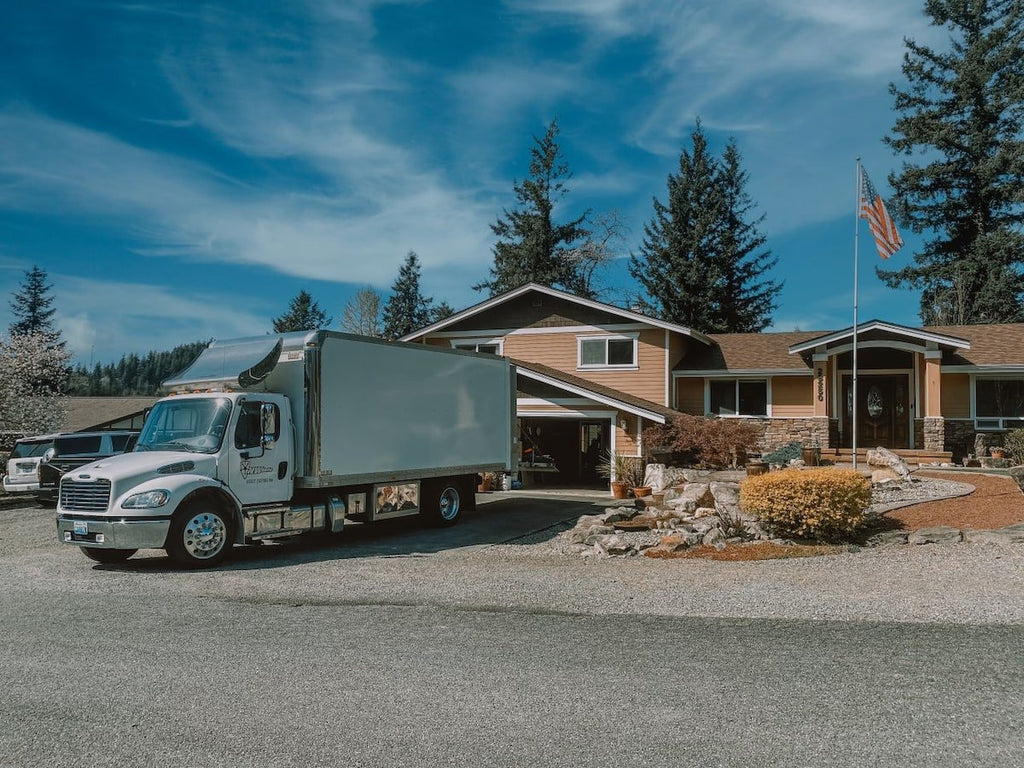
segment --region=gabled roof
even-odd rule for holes
[[[664,423],[678,412],[648,400],[630,395],[619,390],[592,382],[544,365],[509,358],[516,367],[518,375],[582,396],[658,423]]]
[[[690,328],[661,320],[598,301],[587,299],[536,283],[527,283],[517,288],[469,307],[446,318],[401,337],[399,341],[411,341],[435,332],[530,292],[536,292],[618,316],[633,322],[642,323],[690,336],[707,344],[711,343],[709,337]]]
[[[965,339],[937,332],[933,329],[923,328],[914,328],[881,321],[876,319],[858,325],[857,331],[858,335],[874,331],[880,331],[922,342],[933,342],[939,346],[957,349],[970,349],[971,343]],[[793,354],[809,351],[813,351],[816,347],[830,344],[848,339],[852,340],[854,330],[852,326],[844,329],[815,337],[791,346],[788,351]]]
[[[67,399],[68,411],[67,418],[61,427],[66,431],[74,431],[97,430],[142,414],[146,408],[152,407],[158,397],[125,396],[123,397],[71,397]]]

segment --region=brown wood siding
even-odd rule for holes
[[[638,445],[636,437],[637,422],[639,417],[632,414],[621,413],[616,417],[615,434],[615,450],[617,454],[633,456],[638,455]],[[623,417],[627,420],[628,431],[622,430],[618,423]]]
[[[676,410],[689,414],[704,416],[704,398],[705,380],[701,378],[681,378],[676,380]]]
[[[772,397],[772,417],[809,417],[814,415],[813,387],[814,382],[812,377],[776,376],[771,379]]]
[[[669,358],[669,369],[672,370],[689,354],[694,346],[704,346],[699,342],[694,342],[690,338],[678,333],[669,331],[669,338],[670,349]]]
[[[451,348],[450,340],[443,338],[429,337],[422,340],[426,345],[446,348]]]
[[[607,335],[602,333],[584,334],[568,333],[518,334],[505,337],[504,354],[509,357],[545,365],[589,381],[604,385],[662,405],[665,399],[665,366],[664,333],[660,328],[640,331],[637,347],[638,370],[577,370],[578,349],[577,337]]]
[[[945,418],[954,418],[963,419],[970,418],[970,378],[968,374],[945,373],[941,375],[941,412]]]

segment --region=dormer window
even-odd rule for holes
[[[637,368],[637,335],[616,335],[614,336],[578,336],[578,369]]]

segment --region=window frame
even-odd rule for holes
[[[577,370],[639,370],[638,349],[639,332],[635,333],[599,334],[577,335]],[[628,341],[632,343],[632,363],[608,363],[608,345],[609,341]],[[582,351],[584,342],[592,342],[599,341],[604,342],[604,363],[584,363]]]
[[[705,378],[704,397],[705,404],[704,409],[706,416],[712,416],[720,418],[772,418],[771,387],[771,377],[749,377],[739,376],[741,377],[711,377]],[[751,413],[739,413],[740,399],[739,387],[741,383],[764,383],[765,403],[764,413],[755,414]],[[736,412],[731,414],[719,414],[711,411],[711,391],[712,383],[733,383],[733,394]]]
[[[983,382],[995,382],[1006,381],[1017,382],[1019,386],[1024,387],[1024,376],[1017,374],[976,374],[971,377],[970,384],[970,406],[972,419],[976,430],[981,432],[1000,431],[1024,427],[1024,411],[1020,416],[1002,415],[984,415],[979,412],[978,405],[978,383]]]
[[[477,338],[454,338],[449,341],[451,349],[462,351],[470,351],[482,354],[494,354],[497,356],[503,356],[503,348],[504,338],[500,337],[496,338],[490,337],[479,337]],[[493,353],[479,351],[480,346],[495,346],[497,350]]]

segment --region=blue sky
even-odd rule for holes
[[[103,361],[199,339],[264,333],[300,289],[308,290],[337,323],[352,292],[368,285],[386,292],[409,249],[421,256],[424,292],[459,309],[484,298],[469,287],[487,276],[493,242],[489,225],[512,199],[512,182],[526,175],[532,137],[558,118],[563,151],[575,174],[558,216],[617,209],[630,228],[623,255],[634,248],[699,115],[716,153],[731,135],[737,140],[769,245],[780,260],[773,276],[785,281],[774,329],[833,329],[851,324],[856,156],[885,195],[887,175],[899,162],[881,140],[893,123],[888,82],[899,81],[904,36],[943,47],[947,34],[928,25],[920,0],[731,0],[675,2],[616,0],[535,0],[420,2],[357,0],[273,3],[119,2],[53,0],[47,3],[5,3],[0,35],[0,293],[9,298],[31,264],[46,268],[54,285],[59,324],[78,362]],[[861,222],[860,316],[916,324],[917,294],[884,288],[872,273],[879,259]],[[635,289],[622,259],[603,277],[613,301]],[[908,264],[919,240],[904,231],[907,245],[889,264]]]

